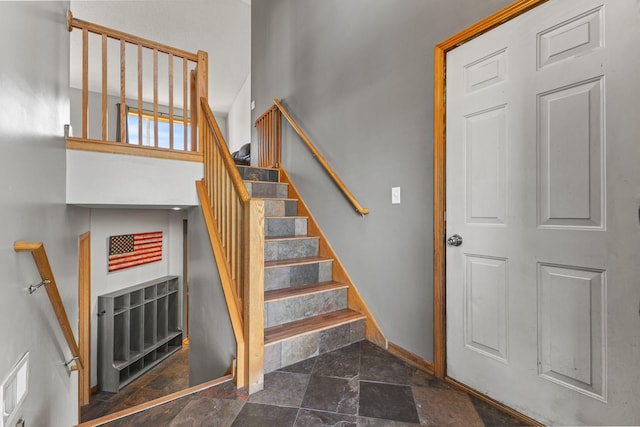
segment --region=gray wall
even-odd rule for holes
[[[13,242],[19,240],[44,242],[60,293],[74,331],[78,322],[77,275],[78,236],[89,229],[89,210],[65,206],[65,155],[64,124],[69,122],[69,35],[66,25],[66,13],[69,1],[49,2],[0,2],[0,50],[3,56],[0,74],[0,227],[0,349],[0,381],[4,379],[21,356],[28,351],[30,355],[28,395],[21,411],[27,426],[69,426],[77,423],[77,373],[69,374],[63,363],[70,358],[70,353],[60,331],[45,291],[40,290],[29,297],[26,286],[41,281],[30,254],[13,252]]]
[[[433,360],[433,266],[432,259],[433,155],[433,46],[441,41],[508,4],[510,0],[322,0],[252,0],[252,97],[257,103],[252,115],[253,121],[271,104],[274,97],[282,98],[286,106],[362,205],[372,210],[366,218],[359,217],[286,124],[284,134],[283,163],[389,340],[427,359]],[[402,204],[391,206],[391,187],[401,186]]]
[[[223,376],[231,364],[231,358],[235,357],[236,345],[220,280],[209,238],[200,207],[196,207],[189,210],[188,224],[189,264],[189,332],[190,341],[189,350],[189,378],[191,386]]]

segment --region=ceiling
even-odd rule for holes
[[[251,50],[251,0],[70,0],[70,8],[75,18],[95,23],[191,52],[203,50],[209,53],[209,102],[214,112],[227,113],[250,71]],[[81,31],[73,30],[71,37],[71,51],[70,78],[72,87],[80,88],[81,65]],[[108,45],[108,67],[109,94],[119,95],[119,54],[116,42]],[[100,63],[100,42],[90,38],[89,58],[90,89],[98,89],[100,85]],[[159,83],[159,96],[161,103],[168,104],[168,84],[163,84],[168,78],[161,72]],[[127,75],[132,74],[132,84],[127,77],[127,95],[137,84],[134,76],[136,63],[127,59]],[[152,91],[148,84],[144,94],[147,101]],[[175,94],[176,106],[180,107],[181,95]],[[146,70],[152,69],[144,66]]]

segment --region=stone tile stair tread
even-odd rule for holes
[[[321,282],[309,285],[304,285],[278,289],[270,290],[264,292],[264,301],[269,302],[287,299],[304,295],[309,295],[334,290],[348,288],[348,285],[344,283],[333,281]]]
[[[239,168],[248,169],[256,169],[274,171],[278,171],[279,169],[277,168],[263,167],[247,165],[235,165]]]
[[[251,197],[255,200],[274,201],[298,201],[298,199],[291,198],[273,197],[268,198],[255,196],[257,197]],[[257,181],[252,181],[255,182],[259,182]]]
[[[265,216],[266,219],[308,219],[308,216],[301,216],[296,215],[292,216]]]
[[[312,257],[307,257],[287,259],[283,260],[265,261],[265,268],[272,268],[290,266],[310,264],[321,262],[333,261],[333,259],[325,257],[317,256]]]
[[[243,179],[244,182],[251,183],[255,183],[267,185],[283,185],[287,186],[289,185],[288,183],[271,181],[251,180],[247,179]]]
[[[279,236],[275,236],[271,237],[265,237],[265,242],[291,241],[296,240],[319,240],[319,236],[283,236],[285,237]]]
[[[316,316],[306,318],[288,323],[278,325],[265,329],[264,344],[269,345],[294,337],[324,330],[366,318],[365,314],[349,309],[344,309],[327,313]]]

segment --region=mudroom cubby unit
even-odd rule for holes
[[[98,297],[98,367],[99,387],[102,391],[116,392],[156,365],[182,347],[182,333],[180,329],[181,307],[179,296],[179,280],[177,276],[168,276],[102,295]]]

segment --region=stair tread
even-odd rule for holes
[[[271,268],[289,266],[298,265],[311,264],[321,262],[333,261],[333,258],[330,258],[318,256],[308,257],[295,258],[280,260],[269,261],[265,261],[265,268]]]
[[[297,215],[293,216],[265,216],[266,219],[308,219],[308,216],[300,216]]]
[[[243,179],[244,182],[253,183],[265,184],[270,185],[284,185],[288,186],[290,184],[286,183],[273,181],[251,180],[249,179]]]
[[[270,198],[258,197],[254,197],[252,198],[256,200],[273,201],[298,201],[298,199],[290,198],[282,198],[276,197]]]
[[[265,237],[265,241],[275,242],[276,241],[282,241],[301,240],[307,240],[314,239],[316,240],[320,238],[319,236],[275,236],[271,237]]]
[[[279,169],[278,168],[266,167],[255,166],[247,165],[235,165],[239,168],[250,169],[254,169],[269,170],[278,171]]]
[[[269,345],[294,337],[324,330],[362,319],[367,317],[363,314],[350,309],[344,309],[335,311],[271,327],[265,329],[264,344]]]
[[[332,281],[328,282],[321,282],[309,285],[296,286],[265,291],[264,296],[264,301],[269,302],[287,299],[304,295],[308,295],[323,292],[340,289],[348,288],[348,285],[340,282]]]

